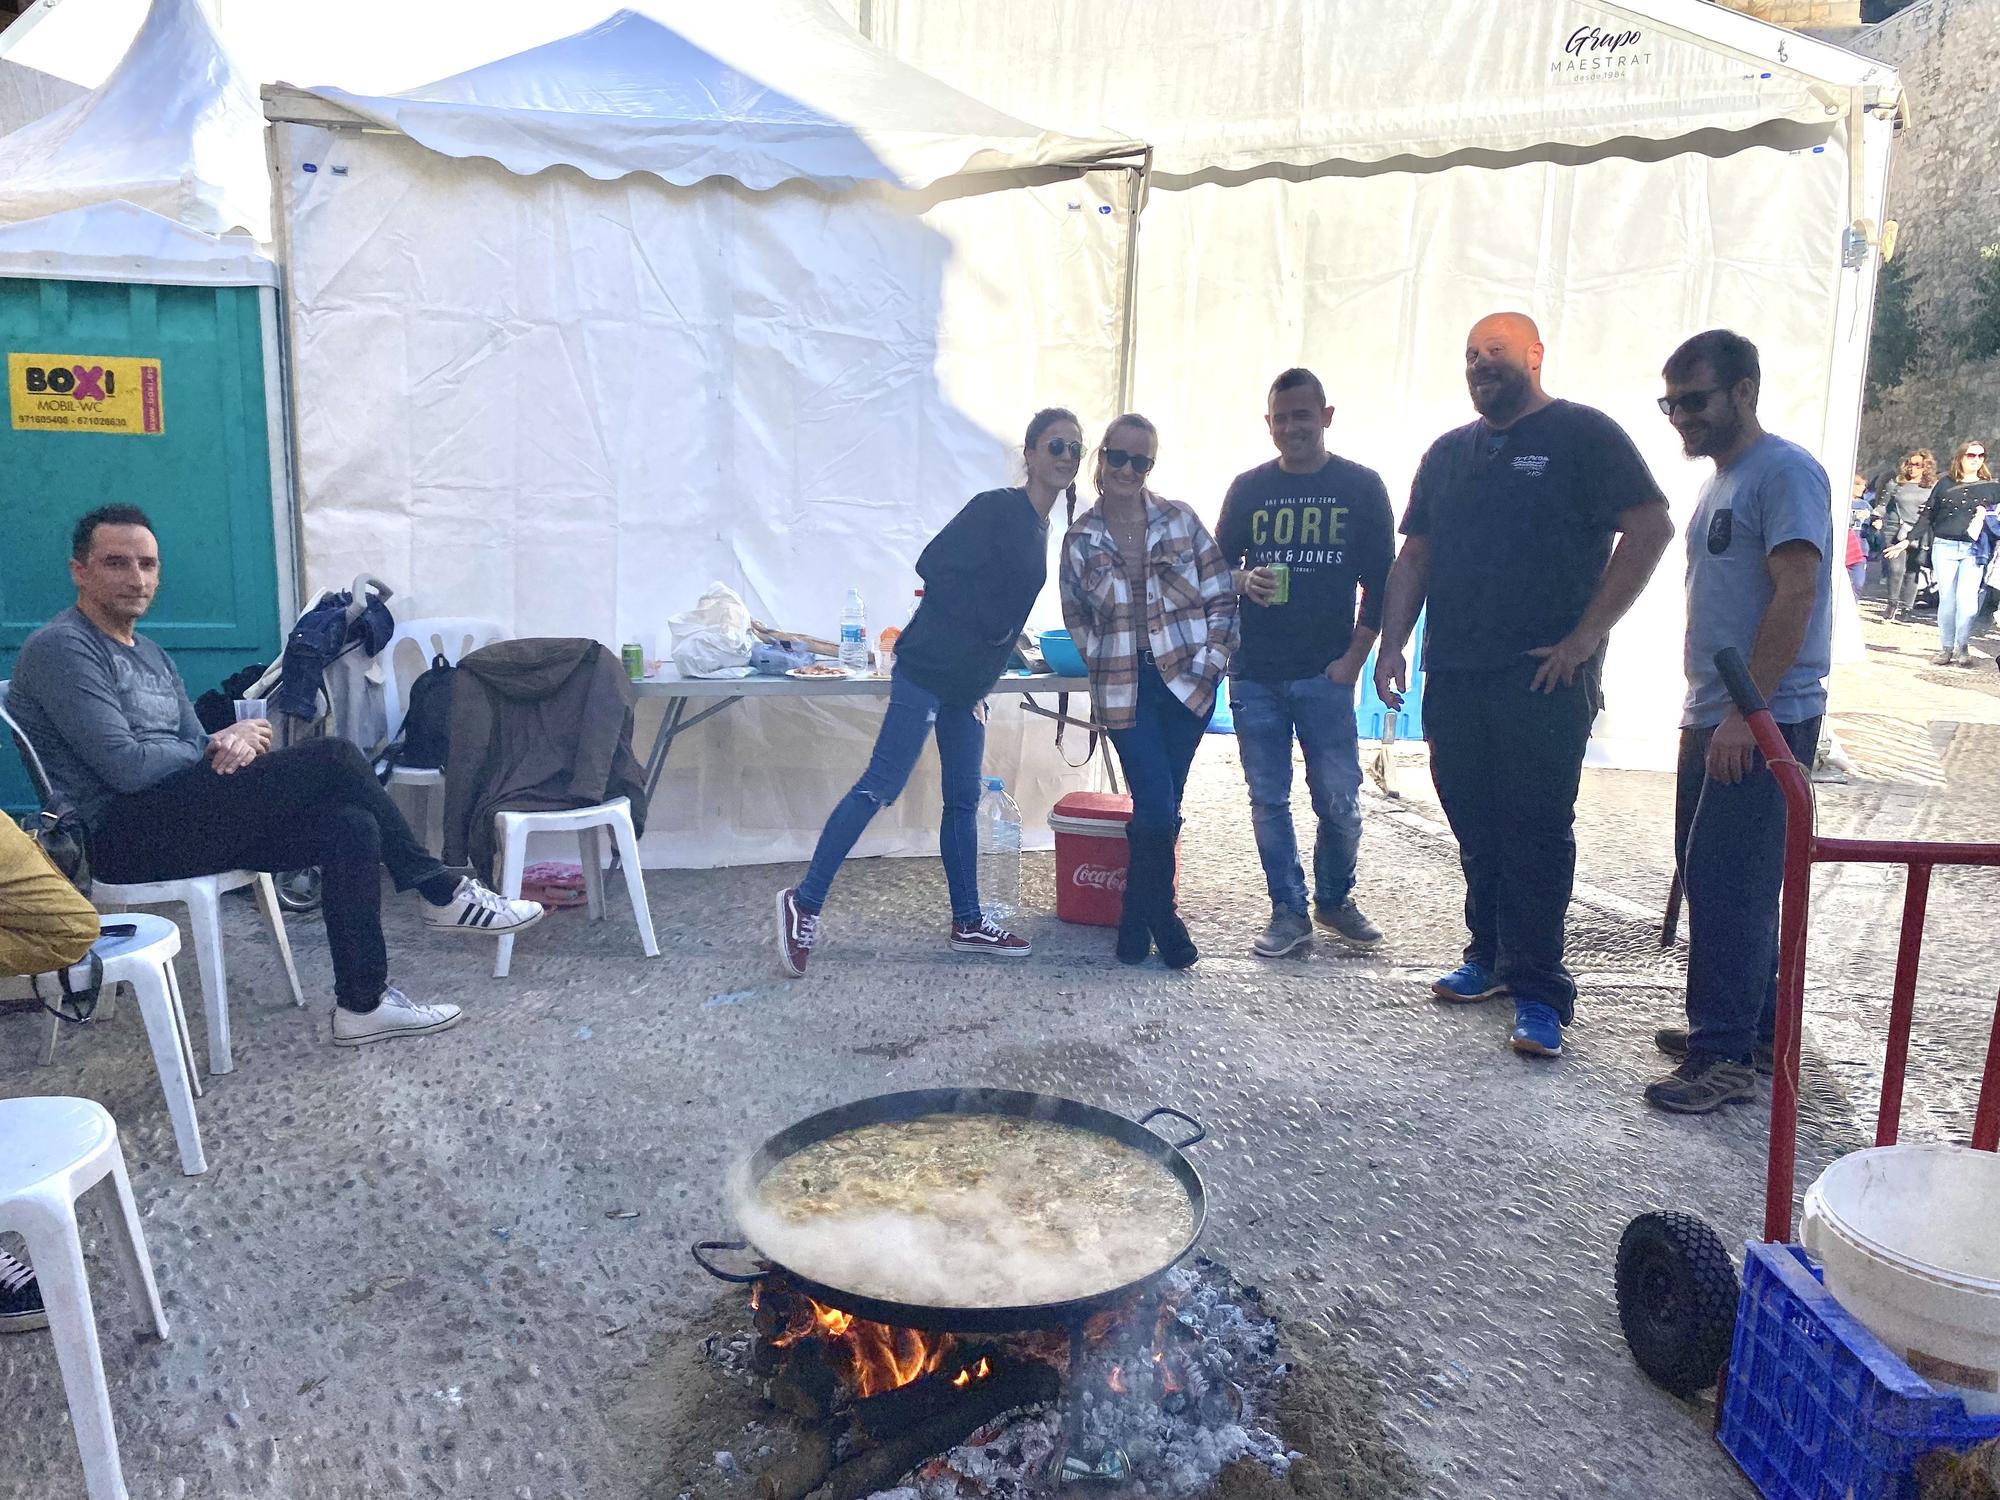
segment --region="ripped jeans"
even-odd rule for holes
[[[979,922],[981,909],[978,895],[976,813],[981,787],[985,726],[976,705],[948,705],[898,671],[892,681],[889,703],[868,767],[829,817],[795,897],[803,908],[816,912],[823,907],[838,869],[877,812],[898,798],[934,729],[941,768],[943,803],[940,844],[954,922]]]

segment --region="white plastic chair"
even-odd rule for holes
[[[500,894],[511,899],[520,897],[529,836],[538,833],[577,832],[586,888],[588,917],[603,921],[605,909],[598,829],[611,829],[646,957],[660,956],[649,909],[629,800],[621,797],[602,804],[558,811],[519,812],[503,811],[496,814],[496,836],[503,849]],[[511,934],[499,937],[494,977],[507,977],[515,939]]]
[[[163,917],[140,913],[129,920],[139,931],[130,937],[100,938],[93,950],[102,962],[104,991],[97,1014],[99,1021],[108,1017],[107,1005],[114,985],[130,985],[137,1000],[173,1129],[184,1175],[201,1175],[207,1168],[193,1101],[202,1092],[194,1061],[182,998],[173,962],[182,945],[177,925]],[[0,980],[0,999],[29,998],[38,986],[43,996],[53,998],[60,990],[58,977],[52,973],[33,980],[25,978]],[[74,1024],[52,1016],[44,1063],[52,1059],[58,1033]],[[72,970],[74,984],[82,970]]]
[[[504,628],[495,622],[466,618],[417,619],[400,624],[379,656],[388,737],[392,742],[401,731],[408,710],[402,676],[397,664],[398,647],[406,641],[415,643],[423,654],[419,674],[440,654],[454,667],[469,652],[507,637]],[[441,852],[443,837],[443,771],[439,768],[405,767],[393,767],[389,784],[420,789],[424,806],[425,843],[433,854]]]
[[[306,1005],[271,877],[262,872],[235,871],[171,881],[123,884],[92,880],[91,899],[102,911],[119,914],[134,906],[181,905],[187,907],[194,936],[207,1025],[209,1072],[225,1075],[234,1070],[228,1015],[227,970],[221,939],[220,899],[223,894],[254,884],[258,903],[271,932],[295,1005]],[[33,755],[33,747],[5,711],[10,680],[0,679],[0,722],[14,734],[25,755]]]
[[[257,902],[272,935],[294,1003],[302,1008],[305,1002],[271,875],[262,872],[232,871],[221,874],[158,882],[121,884],[92,880],[91,900],[105,913],[122,913],[136,906],[185,905],[193,935],[207,1027],[209,1072],[220,1075],[234,1071],[228,1009],[227,967],[222,940],[220,902],[223,894],[254,885]]]
[[[77,1197],[109,1175],[119,1203],[114,1239],[160,1339],[170,1336],[113,1119],[93,1101],[63,1097],[0,1099],[0,1229],[22,1235],[43,1297],[90,1500],[127,1500],[75,1207]]]

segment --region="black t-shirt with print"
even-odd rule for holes
[[[1290,602],[1267,608],[1245,597],[1239,614],[1241,638],[1230,667],[1231,675],[1257,682],[1286,682],[1318,675],[1349,649],[1355,625],[1357,584],[1367,591],[1360,624],[1378,630],[1384,586],[1394,549],[1394,517],[1386,489],[1376,471],[1331,454],[1325,464],[1310,474],[1288,473],[1274,460],[1238,476],[1228,491],[1215,533],[1218,546],[1233,568],[1241,561],[1253,568],[1282,562],[1290,566]]]
[[[1426,671],[1500,671],[1522,665],[1529,650],[1558,643],[1580,622],[1608,563],[1620,514],[1633,506],[1666,502],[1631,439],[1608,416],[1590,407],[1559,399],[1503,430],[1478,420],[1435,441],[1421,462],[1401,528],[1403,534],[1430,538],[1431,559],[1422,665]]]

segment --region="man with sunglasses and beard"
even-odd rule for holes
[[[1657,1045],[1680,1065],[1644,1089],[1647,1102],[1668,1112],[1704,1114],[1756,1096],[1755,1073],[1773,1071],[1778,923],[1786,817],[1785,800],[1720,678],[1713,659],[1726,646],[1740,651],[1797,761],[1812,765],[1824,711],[1831,649],[1833,521],[1829,476],[1804,448],[1763,431],[1756,413],[1761,377],[1757,348],[1735,332],[1714,329],[1689,339],[1665,363],[1662,407],[1690,456],[1715,462],[1688,529],[1686,673],[1676,804],[1676,852],[1689,914],[1688,1026],[1658,1031]]]
[[[1398,707],[1409,676],[1404,646],[1427,603],[1425,717],[1434,785],[1460,847],[1469,938],[1462,965],[1432,986],[1439,1001],[1469,1004],[1509,995],[1516,1005],[1511,1047],[1529,1057],[1556,1058],[1574,1011],[1575,984],[1563,960],[1565,915],[1575,875],[1574,808],[1590,728],[1600,705],[1602,659],[1609,630],[1639,596],[1673,534],[1665,499],[1628,436],[1603,412],[1545,394],[1540,379],[1544,350],[1532,319],[1504,312],[1480,320],[1466,340],[1465,375],[1478,420],[1437,440],[1421,462],[1401,527],[1406,540],[1389,575],[1375,678],[1378,694]]]

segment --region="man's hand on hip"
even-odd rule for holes
[[[1712,734],[1707,750],[1705,772],[1708,778],[1720,784],[1733,785],[1745,780],[1751,773],[1754,765],[1755,741],[1747,723],[1738,711],[1732,710]]]
[[[1357,683],[1362,670],[1366,663],[1365,653],[1359,657],[1350,652],[1330,663],[1325,672],[1326,679],[1337,685],[1352,686]]]
[[[211,766],[219,775],[232,774],[269,749],[272,737],[271,727],[267,720],[244,720],[226,727],[210,737],[206,752]]]
[[[1553,646],[1530,649],[1527,654],[1540,659],[1540,665],[1530,685],[1531,690],[1551,694],[1559,687],[1568,687],[1573,683],[1579,669],[1593,657],[1603,644],[1601,637],[1578,630]]]

